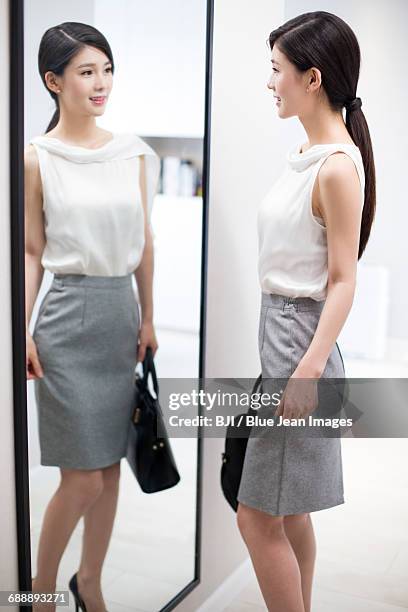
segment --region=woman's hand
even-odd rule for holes
[[[319,376],[313,371],[304,366],[300,363],[288,381],[277,409],[274,415],[277,419],[279,416],[290,419],[307,418],[318,406],[318,382]]]
[[[42,378],[44,375],[39,359],[36,345],[30,333],[26,330],[26,374],[27,380]]]
[[[152,322],[142,322],[141,326],[139,330],[139,341],[137,355],[137,361],[140,362],[144,361],[147,346],[151,347],[153,358],[158,348],[158,345],[155,334],[154,327]]]

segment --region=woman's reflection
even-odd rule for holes
[[[137,361],[143,361],[147,345],[155,352],[158,347],[153,324],[153,243],[150,224],[151,207],[160,169],[158,155],[133,132],[111,133],[96,126],[96,118],[103,114],[112,88],[114,65],[111,49],[105,37],[92,26],[77,22],[67,22],[47,29],[41,40],[38,60],[40,75],[57,108],[45,134],[33,138],[25,150],[25,227],[27,379],[33,379],[38,412],[41,465],[60,467],[61,481],[46,509],[39,542],[36,576],[33,580],[33,592],[55,592],[59,563],[72,533],[80,518],[84,516],[83,550],[79,567],[69,583],[78,607],[89,612],[106,611],[101,586],[101,571],[111,535],[117,504],[121,457],[126,456],[128,431],[133,408],[134,372]],[[32,337],[28,330],[32,312],[43,278],[45,268],[55,275],[41,304]],[[131,282],[134,273],[141,306],[141,315]]]

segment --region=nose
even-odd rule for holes
[[[271,75],[268,80],[267,83],[268,90],[269,89],[273,90],[273,76]]]
[[[95,81],[95,89],[99,91],[100,90],[104,91],[105,89],[106,91],[106,85],[109,83],[110,77],[109,75],[102,75],[98,74]]]

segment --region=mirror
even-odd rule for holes
[[[211,9],[205,0],[148,3],[140,0],[69,2],[24,2],[24,88],[25,302],[30,311],[26,354],[34,345],[44,376],[27,379],[28,461],[31,565],[25,561],[29,574],[24,578],[30,586],[32,576],[51,582],[57,566],[55,590],[65,590],[80,567],[82,590],[111,610],[155,611],[173,609],[198,582],[200,438],[173,438],[169,441],[181,480],[174,486],[149,495],[143,492],[123,452],[134,404],[133,341],[143,334],[159,343],[153,359],[158,377],[198,379],[202,374],[203,262],[205,258],[206,161],[207,89]],[[108,45],[78,47],[77,39],[91,41],[89,25]],[[40,42],[45,33],[48,42],[39,58]],[[109,94],[103,102],[88,99],[97,94]],[[61,114],[52,121],[58,98]],[[75,600],[70,590],[69,608],[74,610]],[[150,232],[153,256],[147,256]],[[149,324],[152,296],[153,328]],[[38,66],[49,74],[42,80]],[[21,534],[28,529],[19,523]]]

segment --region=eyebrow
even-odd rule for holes
[[[277,64],[275,65],[280,65],[279,62],[278,62],[273,59],[272,58],[271,62]]]
[[[76,67],[78,68],[78,69],[83,67],[90,66],[96,66],[96,64],[94,63],[86,63],[82,64]],[[103,65],[112,64],[110,63],[112,62],[108,61]]]

